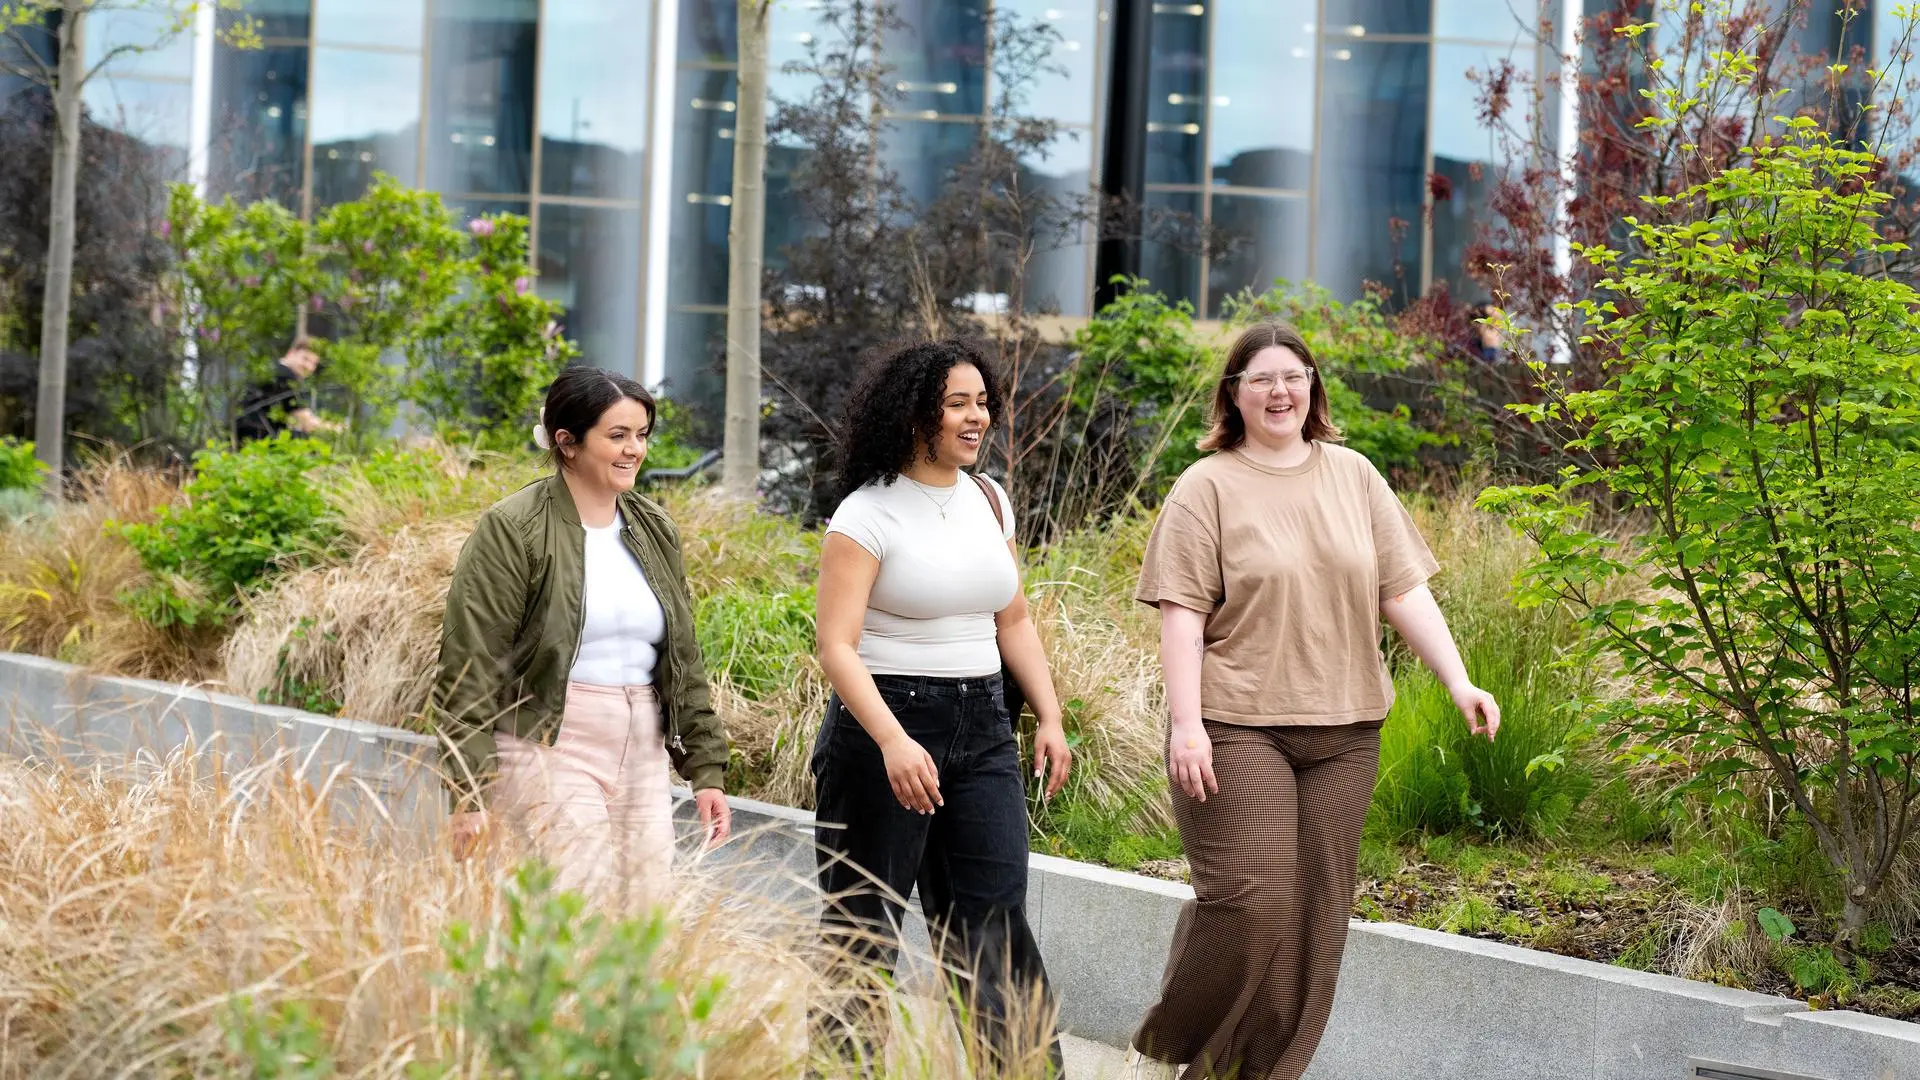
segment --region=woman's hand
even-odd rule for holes
[[[1449,690],[1452,700],[1465,719],[1472,735],[1483,735],[1490,743],[1494,740],[1500,727],[1501,717],[1499,705],[1492,695],[1469,682],[1462,682]]]
[[[709,848],[717,846],[725,842],[731,835],[731,818],[730,809],[723,792],[717,788],[709,788],[695,791],[694,798],[704,839],[703,846]]]
[[[465,860],[477,850],[489,829],[489,820],[486,811],[466,811],[452,814],[449,819],[451,846],[456,860]]]
[[[937,806],[944,805],[939,792],[938,770],[930,754],[912,737],[903,731],[881,746],[888,780],[896,797],[903,807],[921,814],[931,814]]]
[[[1034,775],[1036,780],[1045,779],[1043,799],[1051,799],[1064,785],[1071,769],[1072,755],[1067,743],[1062,721],[1058,718],[1037,723],[1034,740]]]
[[[1212,767],[1211,740],[1201,722],[1183,723],[1175,722],[1169,740],[1168,767],[1170,777],[1186,795],[1203,803],[1208,793],[1217,793],[1219,789]]]

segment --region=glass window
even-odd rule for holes
[[[727,317],[724,313],[675,310],[669,315],[665,331],[663,387],[665,395],[691,414],[689,427],[697,431],[703,427],[716,430],[724,415],[725,384],[724,371],[724,348]]]
[[[432,77],[428,110],[427,183],[434,190],[452,193],[514,193],[531,191],[531,152],[537,0],[462,0],[454,3],[436,3],[431,43]],[[644,70],[644,55],[635,62]]]
[[[1307,199],[1299,197],[1273,197],[1233,194],[1212,196],[1211,225],[1225,248],[1213,253],[1209,263],[1207,316],[1221,317],[1225,299],[1247,289],[1264,294],[1279,280],[1302,282],[1308,277],[1309,232]]]
[[[1050,119],[1066,124],[1091,125],[1095,119],[1095,85],[1099,37],[1098,4],[1093,0],[997,0],[996,13],[1018,15],[1024,23],[1042,22],[1058,35],[1044,62],[1051,70],[1034,73],[1038,76],[1028,87],[1016,113]]]
[[[1319,166],[1319,202],[1314,277],[1340,300],[1358,297],[1365,282],[1383,283],[1408,296],[1418,288],[1421,213],[1425,197],[1425,163],[1429,46],[1422,43],[1355,42],[1326,44],[1320,121],[1325,131],[1357,133],[1363,137],[1325,139]]]
[[[889,34],[882,45],[897,90],[902,91],[893,108],[906,113],[930,112],[942,115],[978,115],[985,110],[987,0],[896,0],[896,11],[903,28]]]
[[[101,8],[88,15],[85,26],[84,61],[90,68],[116,48],[135,50],[121,53],[108,65],[114,75],[138,75],[190,79],[192,75],[192,41],[191,12],[184,9],[177,11],[161,8]]]
[[[906,198],[915,204],[923,206],[938,196],[955,172],[971,158],[980,129],[977,123],[957,121],[908,121],[889,122],[882,132],[881,160],[896,173]]]
[[[679,72],[675,110],[674,156],[669,261],[673,269],[667,285],[669,304],[725,304],[732,181],[732,111],[718,106],[732,104],[735,89],[734,73],[728,71],[690,70]],[[770,255],[775,247],[771,231],[776,221],[770,191],[766,247]],[[769,189],[779,149],[769,146]]]
[[[217,26],[223,30],[236,26],[250,16],[259,35],[268,40],[305,40],[309,33],[311,0],[249,0],[243,10],[220,9],[217,13]]]
[[[505,213],[516,214],[526,219],[530,212],[530,203],[528,199],[444,199],[443,204],[451,218],[463,229],[474,219],[486,215]]]
[[[216,43],[213,76],[213,109],[209,157],[209,184],[212,191],[244,200],[272,199],[296,211],[300,208],[308,106],[308,49],[304,46],[274,46],[244,50]]]
[[[677,56],[681,61],[735,62],[737,46],[737,0],[677,0],[679,4]],[[794,6],[794,0],[776,0],[774,19],[778,19],[782,9]],[[658,2],[677,2],[673,0],[658,0]]]
[[[1427,34],[1431,25],[1430,0],[1328,0],[1326,19],[1326,40],[1330,43],[1348,38],[1356,39],[1385,34]],[[1478,7],[1503,0],[1466,0]]]
[[[1537,23],[1541,12],[1534,0],[1434,0],[1433,33],[1436,37],[1531,44],[1537,36]],[[1559,13],[1556,6],[1553,16],[1557,21]]]
[[[1213,45],[1211,120],[1212,182],[1234,186],[1306,190],[1310,185],[1314,113],[1314,25],[1318,0],[1217,0],[1212,6],[1221,23]]]
[[[421,62],[417,54],[375,52],[320,46],[314,50],[313,156],[314,180],[313,193],[315,207],[358,198],[367,188],[375,171],[388,173],[410,187],[418,183],[418,147]]]
[[[1202,240],[1201,197],[1198,193],[1150,191],[1145,199],[1141,267],[1141,276],[1148,280],[1153,290],[1165,295],[1170,302],[1198,302]]]
[[[357,45],[416,50],[422,46],[424,27],[424,0],[317,0],[313,20],[313,38],[316,43],[340,45]]]
[[[648,101],[650,8],[628,0],[547,0],[543,44],[540,131],[542,142],[541,189],[544,193],[638,200],[642,194]]]
[[[1151,40],[1146,177],[1149,183],[1199,184],[1202,180],[1203,122],[1206,112],[1207,23],[1203,5],[1162,8],[1154,13]]]
[[[828,52],[844,45],[841,33],[823,23],[819,17],[822,9],[819,0],[775,0],[769,22],[769,121],[778,101],[798,103],[810,95],[817,82],[814,76],[785,72],[786,65],[808,63],[810,49],[817,47]]]
[[[190,83],[123,77],[96,77],[86,84],[83,91],[85,105],[92,120],[155,147],[165,147],[184,153],[188,145],[192,97]]]
[[[1435,282],[1445,282],[1453,296],[1482,299],[1483,290],[1471,282],[1464,259],[1480,224],[1486,220],[1498,156],[1493,134],[1478,121],[1488,79],[1512,68],[1509,112],[1504,122],[1524,130],[1526,114],[1532,112],[1533,49],[1515,50],[1492,46],[1444,43],[1434,46],[1433,123],[1432,142],[1434,182],[1431,201],[1433,236],[1431,276]]]
[[[583,362],[629,375],[638,373],[638,318],[642,253],[639,210],[573,206],[543,203],[540,209],[536,287],[541,295],[564,306],[563,331],[581,346]]]
[[[1087,315],[1090,301],[1092,245],[1088,195],[1092,182],[1092,154],[1090,132],[1070,130],[1060,132],[1044,154],[1026,163],[1022,185],[1024,190],[1048,195],[1052,205],[1036,224],[1033,252],[1027,266],[1025,305],[1029,311],[1050,311],[1068,315]]]

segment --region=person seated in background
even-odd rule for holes
[[[1506,355],[1502,333],[1495,321],[1501,314],[1500,309],[1491,304],[1482,303],[1470,306],[1466,313],[1469,325],[1466,346],[1469,353],[1487,364],[1498,364],[1504,362]]]
[[[302,335],[295,339],[283,357],[275,363],[269,378],[252,386],[242,400],[235,423],[235,442],[242,444],[258,439],[268,439],[288,430],[307,435],[323,432],[334,433],[342,430],[340,423],[322,418],[314,410],[311,391],[307,384],[320,367],[320,358],[310,337]]]

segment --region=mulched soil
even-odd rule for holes
[[[1468,868],[1421,861],[1418,851],[1408,848],[1400,871],[1385,878],[1362,875],[1355,913],[1358,918],[1405,923],[1597,962],[1672,973],[1677,965],[1676,946],[1706,908],[1652,869],[1585,855],[1575,864],[1562,859],[1519,858],[1512,852]],[[1871,977],[1861,990],[1841,1000],[1800,991],[1779,962],[1760,961],[1711,973],[1713,981],[1758,992],[1800,999],[1817,1008],[1846,1008],[1902,1020],[1920,1021],[1920,939],[1909,939],[1867,959]],[[1797,927],[1795,940],[1807,945],[1831,945],[1821,919],[1809,910],[1784,909]],[[1171,860],[1138,866],[1138,872],[1171,880],[1187,880],[1185,860]]]

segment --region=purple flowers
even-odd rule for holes
[[[250,289],[260,287],[262,279],[257,275],[248,275],[242,282],[243,286]]]
[[[172,225],[170,220],[162,220],[159,225],[158,230],[160,237],[164,239],[170,237],[172,230]]]
[[[324,300],[321,295],[316,294],[311,297],[311,307],[314,312],[319,312],[323,310]]]
[[[474,218],[467,223],[468,230],[476,237],[487,237],[494,234],[496,227],[494,223],[483,218]]]
[[[516,279],[514,283],[515,292],[520,295],[525,295],[531,290],[531,279],[525,276],[521,276]]]
[[[372,254],[375,249],[375,245],[371,238],[362,242],[362,252],[368,254]]]

